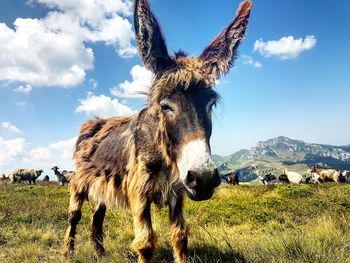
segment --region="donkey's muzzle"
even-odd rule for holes
[[[202,174],[193,171],[189,171],[186,178],[184,182],[188,195],[192,200],[196,201],[200,201],[210,199],[214,193],[215,187],[219,186],[221,182],[221,178],[217,169],[215,168],[213,171]]]

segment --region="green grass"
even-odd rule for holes
[[[203,202],[186,201],[186,217],[191,229],[189,244],[191,262],[338,262],[350,262],[350,185],[334,184],[325,184],[320,186],[314,185],[242,186],[221,186],[211,200]],[[9,185],[0,187],[0,262],[62,262],[61,250],[63,237],[67,226],[67,211],[69,195],[67,188],[43,185]],[[106,237],[105,244],[108,255],[99,262],[136,262],[136,254],[129,249],[133,238],[131,215],[126,211],[108,211],[104,226]],[[168,230],[167,209],[152,208],[152,216],[154,227],[159,237],[156,262],[172,262],[172,252]],[[87,203],[84,207],[82,220],[78,227],[76,255],[75,262],[97,262],[89,238],[89,221],[91,206]]]

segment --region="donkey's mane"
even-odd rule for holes
[[[182,57],[187,57],[188,55],[186,51],[185,53],[185,51],[181,49],[177,51],[177,53],[176,51],[174,55],[176,59]]]

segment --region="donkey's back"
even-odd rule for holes
[[[123,184],[127,174],[127,165],[130,158],[130,149],[134,147],[134,139],[133,134],[137,115],[127,117],[114,117],[106,119],[96,118],[87,122],[81,126],[80,133],[76,143],[74,155],[77,171],[75,176],[73,176],[70,184],[73,191],[79,193],[83,199],[91,199],[97,202],[103,202],[109,207],[128,207],[127,192],[126,183]]]

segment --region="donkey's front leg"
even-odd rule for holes
[[[171,225],[171,238],[173,246],[175,257],[175,261],[178,263],[188,262],[188,249],[187,251],[189,229],[185,221],[183,213],[183,196],[178,197],[173,194],[170,196],[169,209],[169,217]]]
[[[139,257],[139,262],[146,263],[151,262],[153,257],[156,243],[156,237],[153,230],[152,226],[150,209],[151,207],[151,203],[146,196],[138,196],[132,199],[131,206],[133,214],[134,228],[134,235],[135,237],[132,246],[137,252]]]

